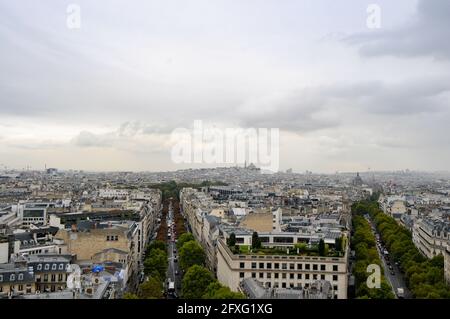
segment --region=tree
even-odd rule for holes
[[[344,240],[343,236],[341,236],[335,239],[335,250],[339,252],[343,252],[344,250]]]
[[[149,253],[154,249],[159,249],[163,251],[167,251],[167,248],[166,243],[160,240],[155,240],[148,245],[147,250],[147,254],[151,254]]]
[[[161,281],[157,278],[153,277],[149,277],[148,280],[141,284],[139,288],[139,296],[144,299],[159,299],[163,297],[163,285]]]
[[[123,299],[139,299],[139,298],[136,294],[130,293],[126,293],[123,295]]]
[[[230,247],[234,247],[236,244],[236,237],[235,233],[231,233],[230,236],[227,241],[227,245]]]
[[[326,252],[326,248],[325,243],[323,239],[320,239],[318,247],[318,252],[320,256],[325,256]]]
[[[296,243],[294,246],[295,249],[298,249],[299,253],[305,253],[308,249],[308,245],[305,243]]]
[[[259,236],[257,232],[253,232],[252,237],[252,247],[253,249],[257,249],[261,248],[261,239],[260,241]]]
[[[244,299],[245,297],[243,294],[231,291],[228,287],[224,286],[217,281],[213,281],[215,282],[210,283],[206,290],[206,291],[202,298],[205,299]]]
[[[188,241],[183,245],[179,251],[180,261],[180,265],[183,270],[186,271],[193,265],[205,265],[205,254],[203,249],[197,242],[193,241]]]
[[[178,249],[182,249],[180,248],[187,242],[191,241],[195,241],[195,239],[192,233],[184,233],[178,238],[177,243],[176,245]]]
[[[190,267],[184,276],[182,282],[182,294],[183,298],[190,299],[199,299],[203,297],[207,291],[208,286],[214,281],[213,275],[210,271],[203,267],[198,265],[194,265]]]
[[[166,273],[168,265],[167,254],[166,252],[159,249],[152,249],[149,255],[144,261],[144,270],[145,274],[150,274],[154,271],[158,271],[160,278],[165,278]]]

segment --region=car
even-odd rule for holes
[[[176,256],[174,259],[174,262],[177,262],[178,260]]]
[[[175,275],[178,275],[179,273],[177,269],[175,272]]]
[[[392,276],[395,276],[395,273],[392,269],[390,273]]]

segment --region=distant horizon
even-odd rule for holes
[[[205,167],[194,167],[171,170],[152,171],[150,170],[91,170],[71,168],[60,168],[51,166],[46,169],[56,169],[60,172],[71,172],[69,171],[92,173],[171,173],[180,171],[209,169],[238,168],[244,169],[244,166],[227,166]],[[344,171],[326,172],[306,170],[301,171],[293,170],[291,174],[307,175],[305,174],[320,175],[350,174],[354,174],[391,173],[405,173],[406,171],[409,173],[450,173],[450,170],[419,170],[404,168],[406,169],[388,170],[380,170],[350,171]],[[0,169],[0,173],[13,172],[45,172],[46,168],[40,169],[33,169],[25,170],[27,169],[8,168],[7,171]],[[280,173],[286,174],[287,169],[277,171],[275,174]],[[272,175],[268,173],[262,173],[262,175]]]

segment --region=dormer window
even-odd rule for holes
[[[18,276],[18,280],[23,280],[23,275],[21,272]]]
[[[50,265],[49,264],[45,264],[45,268],[43,269],[48,270],[50,269]]]
[[[42,270],[42,264],[38,264],[37,269],[38,270]]]
[[[56,270],[57,268],[57,264],[53,264],[52,266],[52,270]]]
[[[15,274],[11,274],[10,277],[10,281],[15,281]]]
[[[64,264],[59,264],[59,270],[63,270],[64,268]]]

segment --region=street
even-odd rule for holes
[[[399,288],[403,288],[404,292],[404,299],[411,299],[411,294],[404,281],[403,275],[396,264],[391,258],[389,254],[384,254],[384,251],[387,250],[383,245],[380,236],[377,232],[375,225],[367,215],[366,217],[371,227],[372,231],[375,236],[377,240],[377,245],[376,245],[378,253],[382,262],[385,277],[391,286],[396,297],[398,298],[397,292]]]
[[[178,253],[176,250],[176,245],[175,241],[178,234],[175,233],[173,224],[174,218],[172,202],[169,205],[169,209],[167,217],[168,233],[167,247],[168,251],[168,267],[166,283],[168,289],[169,287],[169,282],[174,282],[174,289],[175,293],[168,293],[167,296],[168,299],[179,298],[181,291],[181,282],[182,278],[181,271],[178,260]]]

